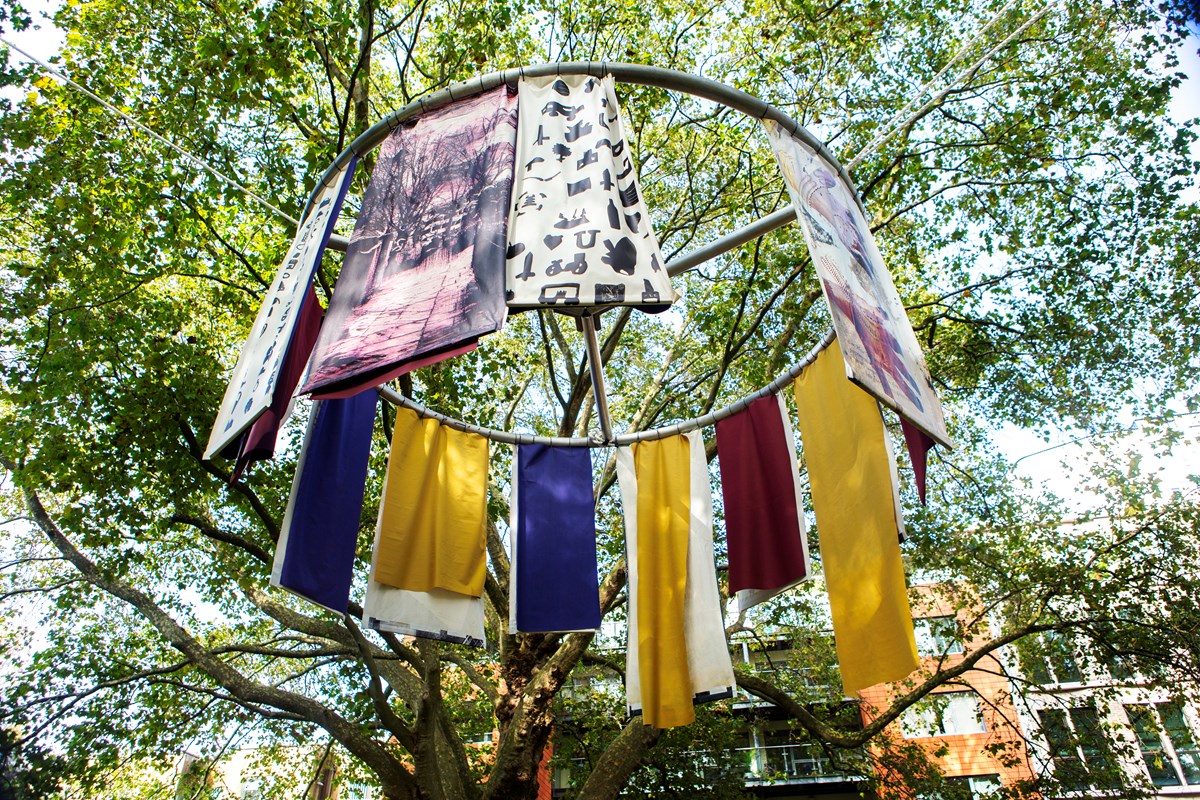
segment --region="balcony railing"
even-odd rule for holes
[[[824,782],[858,780],[862,778],[837,767],[822,747],[815,743],[791,744],[738,748],[745,756],[747,764],[746,783],[810,782]]]

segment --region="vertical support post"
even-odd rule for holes
[[[597,410],[604,444],[610,444],[614,441],[611,420],[609,414],[602,370],[602,363],[595,321],[595,317],[589,314],[581,317],[580,321],[586,342],[589,368],[591,375]]]

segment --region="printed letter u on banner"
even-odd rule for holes
[[[735,681],[724,631],[712,544],[712,507],[704,447],[698,431],[684,435],[617,448],[616,461],[625,518],[629,597],[626,690],[629,713],[641,713],[645,724],[663,728],[684,725],[694,720],[693,702],[730,696]]]
[[[805,460],[808,467],[823,569],[829,596],[839,664],[846,696],[877,683],[903,679],[919,665],[900,551],[894,471],[878,403],[846,378],[841,352],[836,340],[797,379],[794,385]]]
[[[597,629],[600,624],[591,453],[585,448],[552,447],[540,444],[527,444],[514,447],[512,494],[510,501],[510,532],[512,536],[512,562],[510,572],[510,630],[514,632],[565,632]]]

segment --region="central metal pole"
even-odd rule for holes
[[[589,368],[591,375],[597,410],[604,444],[608,445],[614,441],[611,420],[609,414],[602,370],[602,362],[595,321],[595,317],[590,314],[580,317],[581,326],[586,340]]]

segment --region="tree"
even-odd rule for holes
[[[22,748],[15,745],[19,735],[10,730],[0,729],[0,797],[4,800],[47,800],[59,796],[62,758],[48,753],[35,744]]]
[[[937,456],[929,510],[910,505],[908,552],[915,567],[953,571],[1002,625],[966,662],[1048,630],[1080,634],[1100,651],[1121,654],[1161,685],[1196,685],[1199,592],[1195,498],[1171,495],[1148,504],[1142,476],[1101,476],[1112,514],[1095,528],[1061,526],[1061,505],[1014,490],[990,448],[984,421],[1103,429],[1120,410],[1152,411],[1193,388],[1200,338],[1194,293],[1200,214],[1184,197],[1194,184],[1193,127],[1164,119],[1166,104],[1181,82],[1173,53],[1186,29],[1139,3],[1069,3],[1020,28],[1032,14],[995,3],[748,2],[701,9],[673,0],[644,4],[277,3],[95,0],[61,7],[54,22],[67,35],[59,66],[134,117],[296,216],[316,177],[349,140],[386,112],[425,92],[491,69],[544,59],[632,59],[701,73],[761,95],[812,128],[853,171],[954,423],[959,450]],[[201,461],[202,442],[260,297],[290,238],[290,227],[255,202],[11,54],[3,76],[25,99],[3,99],[2,378],[0,461],[8,480],[0,617],[13,655],[0,702],[0,724],[20,724],[21,741],[55,747],[75,785],[98,788],[125,758],[159,760],[195,742],[209,758],[234,739],[271,747],[290,740],[324,744],[393,798],[529,798],[549,742],[588,747],[574,794],[592,800],[678,783],[713,784],[687,752],[729,741],[734,720],[718,706],[696,728],[662,734],[599,703],[593,728],[558,725],[570,676],[614,667],[590,635],[508,635],[503,478],[491,494],[488,651],[374,635],[266,587],[297,444],[229,486],[229,464]],[[635,430],[698,415],[763,385],[820,339],[828,320],[798,233],[792,225],[677,279],[685,297],[671,326],[631,312],[609,312],[602,333],[614,418]],[[754,121],[655,89],[631,87],[622,94],[642,181],[665,253],[675,255],[781,206],[785,192]],[[577,334],[553,315],[524,313],[474,355],[421,371],[401,387],[435,409],[476,423],[569,434],[591,424],[590,381]],[[956,666],[915,682],[867,726],[847,723],[841,703],[813,704],[785,680],[740,671],[741,688],[770,701],[830,753],[918,768],[919,754],[889,746],[881,731],[906,708],[962,673]],[[598,477],[605,614],[620,621],[625,574],[611,458]],[[356,569],[362,585],[390,424],[386,412],[379,426]],[[811,587],[777,603],[757,625],[805,630],[820,604]],[[967,54],[912,114],[898,112],[963,47]],[[482,723],[500,730],[492,750],[466,747],[463,737]],[[318,278],[326,299],[339,265],[329,253]],[[862,152],[898,113],[898,135]],[[496,477],[508,454],[495,450]]]

